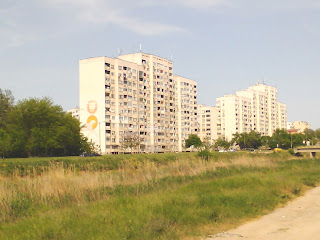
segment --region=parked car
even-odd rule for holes
[[[284,149],[279,148],[275,148],[274,147],[273,152],[280,152]]]
[[[224,149],[223,149],[219,150],[219,152],[223,153],[228,151]]]

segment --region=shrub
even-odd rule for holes
[[[198,152],[198,156],[204,158],[206,160],[208,160],[211,156],[212,158],[212,155],[210,151],[206,150],[201,150],[203,151]]]
[[[289,149],[288,152],[289,154],[294,155],[295,155],[294,150],[293,149]]]

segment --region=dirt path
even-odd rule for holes
[[[313,240],[320,239],[320,186],[306,192],[304,196],[298,198],[284,207],[276,210],[272,213],[263,217],[258,220],[248,223],[230,231],[207,237],[207,240],[219,239],[242,240]]]

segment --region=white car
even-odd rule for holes
[[[222,153],[227,152],[227,150],[222,149],[218,151]]]

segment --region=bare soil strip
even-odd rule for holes
[[[272,213],[252,222],[243,225],[235,229],[229,231],[208,236],[207,240],[221,239],[228,240],[239,240],[237,239],[246,240],[309,240],[320,239],[320,186],[313,189],[308,191],[307,191],[305,195],[298,198],[287,205],[276,210]]]

